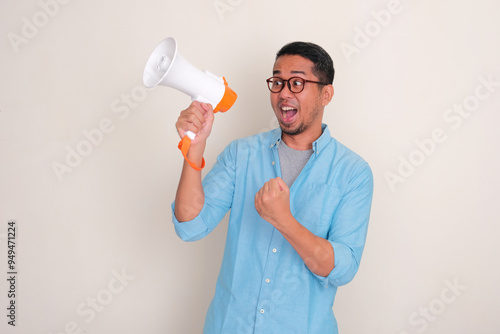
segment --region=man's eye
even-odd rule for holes
[[[298,87],[302,86],[303,84],[302,80],[296,79],[297,80],[293,80],[292,83],[293,86]]]
[[[283,83],[281,80],[273,80],[273,86],[281,86]]]

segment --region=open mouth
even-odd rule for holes
[[[289,106],[281,106],[280,111],[281,109],[282,121],[285,123],[290,123],[294,121],[296,115],[298,110],[296,108]]]

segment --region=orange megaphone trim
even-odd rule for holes
[[[214,113],[221,112],[225,112],[230,109],[235,102],[237,98],[237,94],[229,87],[227,82],[225,78],[223,77],[225,87],[225,91],[223,96],[221,100],[214,109]],[[191,139],[185,135],[181,140],[178,145],[178,147],[181,151],[185,159],[189,164],[192,168],[199,171],[205,167],[205,161],[202,157],[202,164],[200,168],[194,163],[187,158],[187,153],[190,147],[191,143]]]
[[[223,96],[221,100],[214,110],[214,113],[221,112],[225,112],[230,109],[235,102],[237,98],[237,94],[230,88],[229,87],[227,82],[225,78],[223,76],[223,79],[225,87],[225,91]]]

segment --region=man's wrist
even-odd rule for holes
[[[295,219],[291,213],[283,217],[282,218],[281,216],[279,220],[271,224],[279,231],[283,234],[286,234],[291,233],[292,230],[297,228],[297,226],[301,224]]]
[[[186,155],[188,159],[199,166],[201,166],[205,149],[206,145],[205,141],[194,144],[191,144],[191,145]]]

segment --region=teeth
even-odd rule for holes
[[[295,108],[289,107],[282,107],[282,110],[285,111],[295,110]]]

